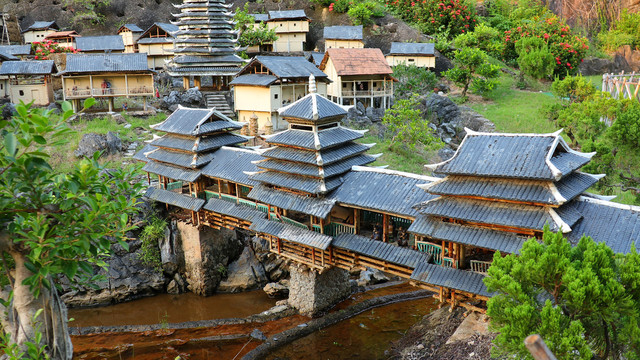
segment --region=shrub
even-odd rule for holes
[[[484,51],[476,48],[463,48],[465,49],[455,51],[455,57],[453,61],[455,67],[443,73],[447,78],[463,88],[462,95],[465,98],[469,86],[476,93],[486,96],[497,84],[497,79],[499,75],[500,67],[489,63],[488,57]]]
[[[434,34],[447,31],[450,36],[453,36],[473,30],[477,21],[474,5],[467,1],[463,0],[386,0],[387,6],[393,10],[402,18],[406,21],[417,24],[420,30],[428,34]]]
[[[156,216],[152,216],[142,231],[139,237],[141,244],[140,252],[138,256],[143,263],[147,265],[153,266],[155,270],[160,271],[162,266],[159,247],[158,243],[164,235],[167,223],[164,220]]]
[[[614,52],[620,47],[626,45],[633,45],[636,43],[636,39],[633,35],[627,34],[618,30],[609,30],[611,31],[602,32],[597,35],[598,47],[602,50],[608,52]]]
[[[420,99],[418,94],[412,94],[410,98],[398,100],[391,108],[385,112],[382,122],[393,135],[390,141],[392,150],[397,150],[397,144],[403,144],[414,150],[416,144],[420,143],[429,148],[434,150],[441,147],[442,143],[438,137],[434,135],[434,131],[428,126],[429,122],[423,118],[421,112],[418,108],[419,107]]]
[[[587,39],[573,34],[569,26],[555,16],[550,16],[545,18],[539,18],[506,31],[504,34],[505,48],[503,52],[503,60],[508,63],[515,63],[518,56],[515,45],[518,40],[528,37],[537,37],[543,39],[547,44],[549,50],[553,55],[555,59],[554,75],[562,77],[569,75],[577,74],[578,65],[583,59],[588,49]]]
[[[501,31],[505,31],[510,29],[519,25],[524,21],[544,16],[550,12],[541,0],[489,0],[485,2],[488,13],[487,22],[493,27]]]
[[[582,102],[596,93],[596,89],[594,85],[585,78],[579,75],[577,76],[568,76],[561,80],[556,78],[551,87],[552,93],[562,99],[568,99],[570,103],[578,102]]]
[[[365,26],[371,24],[371,17],[373,14],[373,12],[367,4],[368,3],[359,3],[349,9],[347,13],[349,17],[354,25],[361,25]]]
[[[624,111],[621,111],[613,122],[609,130],[609,133],[611,137],[616,143],[636,148],[640,147],[640,103],[634,100],[624,108]]]
[[[466,47],[472,47],[480,49],[495,57],[499,57],[501,55],[504,48],[504,43],[502,40],[502,36],[498,30],[484,24],[479,24],[472,32],[468,32],[458,35],[453,42],[454,46],[459,49]]]
[[[516,44],[516,48],[519,55],[517,62],[520,68],[521,72],[537,79],[541,79],[552,74],[555,66],[553,54],[549,50],[546,43],[541,38],[533,37],[526,37],[519,40]]]
[[[77,49],[59,46],[59,44],[50,40],[42,42],[34,42],[31,44],[32,50],[35,55],[35,60],[48,60],[51,54],[60,53],[78,53]]]
[[[348,11],[351,4],[351,0],[335,0],[337,1],[333,2],[333,8],[332,6],[333,11],[337,12],[338,13],[344,13]]]
[[[398,65],[393,68],[393,77],[399,81],[394,86],[394,94],[397,99],[408,98],[414,93],[424,94],[432,91],[437,82],[437,76],[432,72],[424,68],[413,65]]]

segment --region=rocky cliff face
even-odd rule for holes
[[[574,25],[579,24],[583,26],[589,26],[598,22],[598,12],[593,0],[543,0],[554,13],[566,19],[569,24]],[[624,9],[628,9],[632,12],[636,12],[640,11],[640,0],[606,0],[606,12],[616,13]]]
[[[126,23],[135,23],[144,29],[156,22],[168,22],[174,9],[172,3],[181,3],[181,1],[155,0],[111,0],[109,5],[98,10],[105,18],[104,25],[75,25],[71,23],[71,19],[81,9],[75,9],[71,6],[65,6],[65,0],[0,0],[0,10],[11,15],[9,27],[12,41],[19,41],[18,23],[21,29],[25,29],[35,21],[55,20],[61,28],[72,28],[83,35],[114,34],[120,26]]]

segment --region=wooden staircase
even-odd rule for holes
[[[220,92],[207,92],[202,94],[205,98],[206,108],[214,108],[219,111],[226,116],[235,119],[236,115],[232,108],[227,101],[224,93]]]

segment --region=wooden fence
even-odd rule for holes
[[[633,73],[629,74],[625,74],[624,71],[619,74],[603,74],[602,87],[602,92],[607,92],[615,99],[635,99],[640,101],[638,97],[640,86],[640,74]]]

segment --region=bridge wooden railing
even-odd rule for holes
[[[635,99],[640,101],[638,96],[640,91],[640,74],[633,73],[629,74],[625,74],[624,71],[619,74],[603,74],[602,87],[602,92],[607,92],[615,99]]]

